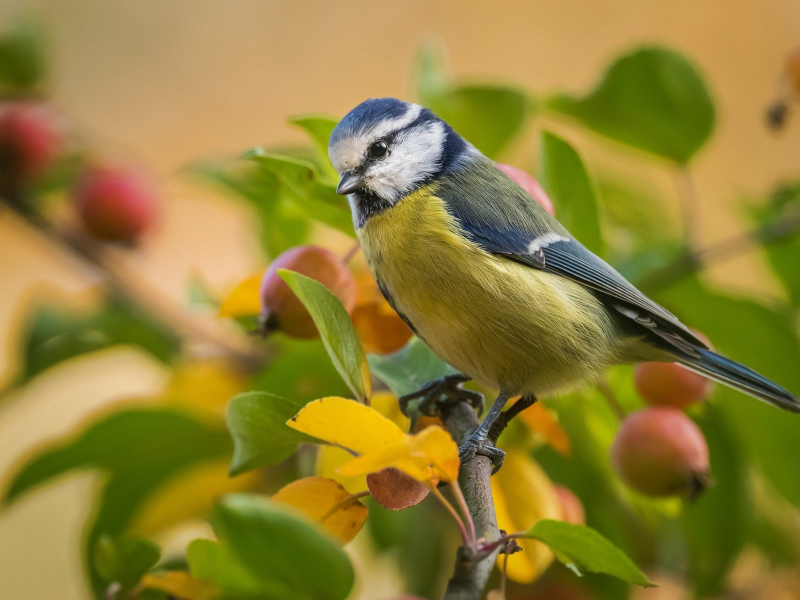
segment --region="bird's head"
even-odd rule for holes
[[[366,100],[347,114],[332,132],[328,151],[330,160],[341,177],[336,193],[349,196],[356,215],[357,224],[372,215],[391,207],[420,186],[433,180],[471,151],[476,151],[446,124],[429,110],[418,105],[391,98]]]

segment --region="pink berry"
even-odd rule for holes
[[[569,489],[561,485],[555,485],[555,491],[561,506],[562,520],[570,523],[586,525],[585,511],[582,503],[575,493]]]
[[[288,269],[303,274],[323,284],[341,301],[349,314],[354,309],[356,300],[356,281],[348,267],[338,256],[321,247],[307,245],[292,248],[284,252],[273,261],[265,272],[261,282],[260,291],[262,310],[260,320],[264,331],[279,330],[289,336],[304,339],[317,338],[319,334],[311,316],[302,303],[277,272],[280,269]]]
[[[60,143],[60,139],[53,118],[44,107],[32,104],[10,104],[0,109],[0,188],[0,192],[14,190],[19,184],[35,178],[43,174],[57,156]]]
[[[157,215],[158,197],[154,183],[144,174],[127,168],[105,167],[94,167],[85,171],[74,192],[77,210],[85,228],[92,236],[100,240],[128,244],[134,244],[154,226]]]
[[[632,413],[624,420],[611,449],[611,457],[616,470],[626,483],[641,493],[656,497],[678,495],[691,500],[703,491],[710,480],[709,453],[706,441],[698,426],[682,412],[674,408],[652,407]]]
[[[674,363],[648,362],[637,365],[634,374],[634,383],[639,394],[650,406],[663,406],[684,409],[693,403],[707,398],[713,389],[713,382],[705,377],[678,365]],[[710,341],[701,333],[694,331],[710,348]]]

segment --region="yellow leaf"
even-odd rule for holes
[[[349,477],[342,475],[339,471],[340,467],[353,459],[353,454],[346,450],[337,446],[330,446],[326,445],[318,448],[316,463],[316,472],[317,476],[324,477],[335,480],[339,483],[351,494],[361,492],[368,489],[367,483],[365,474],[353,477]]]
[[[158,575],[146,574],[142,579],[141,584],[143,588],[157,589],[166,592],[169,596],[185,600],[215,600],[220,597],[220,591],[216,586],[208,582],[194,577],[184,571],[168,571]]]
[[[404,433],[397,425],[374,409],[356,401],[338,397],[328,397],[309,403],[292,419],[287,422],[288,426],[319,439],[351,450],[359,454],[384,449],[402,441]]]
[[[219,308],[218,316],[223,317],[231,317],[252,316],[257,315],[261,312],[261,308],[259,288],[263,272],[252,275],[240,282],[222,301]]]
[[[331,479],[320,477],[307,477],[293,482],[278,491],[273,497],[273,501],[285,504],[300,510],[313,520],[319,523],[330,533],[344,544],[350,542],[360,530],[368,515],[368,508],[349,493],[342,485]]]
[[[541,519],[561,519],[561,508],[554,486],[540,466],[525,451],[512,449],[507,452],[503,467],[491,478],[491,484],[497,517],[498,527],[509,533],[526,531]],[[552,552],[542,543],[532,540],[518,540],[524,551],[508,556],[507,575],[511,580],[521,583],[530,583],[540,576],[547,568],[553,560]],[[498,560],[504,559],[502,554]]]
[[[540,402],[538,402],[520,413],[520,419],[533,431],[539,434],[557,451],[561,454],[568,457],[571,456],[571,448],[569,439],[566,432],[550,411]]]
[[[434,485],[440,480],[453,481],[457,479],[460,463],[457,446],[448,432],[438,427],[432,426],[414,435],[405,435],[393,445],[378,450],[368,451],[361,456],[352,460],[340,469],[340,473],[347,476],[370,473],[393,467],[405,473],[418,481]]]
[[[131,528],[135,532],[145,536],[153,536],[173,525],[190,520],[205,518],[210,512],[215,498],[225,494],[255,490],[260,481],[257,472],[248,473],[232,479],[228,474],[228,459],[203,464],[183,472],[158,488],[138,510]]]
[[[373,395],[371,399],[371,406],[381,414],[393,422],[404,432],[409,431],[410,425],[410,420],[402,413],[396,395],[386,392],[381,392]]]
[[[232,397],[246,389],[244,378],[225,361],[217,359],[206,359],[182,364],[176,368],[166,391],[166,400],[169,404],[185,407],[220,421],[224,420],[225,408]]]

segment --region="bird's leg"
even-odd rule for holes
[[[439,378],[428,383],[417,391],[400,397],[398,401],[402,412],[407,416],[412,416],[408,414],[409,402],[420,398],[417,409],[419,413],[428,416],[441,416],[441,407],[460,401],[466,401],[474,408],[482,412],[483,408],[483,395],[477,392],[463,389],[462,384],[470,380],[468,376],[460,373],[456,373]]]
[[[488,438],[490,431],[497,420],[502,415],[502,410],[510,397],[508,393],[501,391],[491,408],[482,422],[478,427],[465,441],[459,448],[459,453],[462,463],[471,460],[477,453],[489,457],[493,465],[493,474],[501,467],[506,453],[495,447]]]
[[[506,411],[500,414],[491,428],[487,437],[492,443],[496,443],[500,435],[505,429],[510,421],[521,412],[536,403],[537,399],[534,395],[527,395],[522,397]]]

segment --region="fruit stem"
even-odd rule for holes
[[[353,259],[360,249],[360,243],[356,242],[348,251],[344,256],[342,260],[346,265]]]
[[[462,538],[462,542],[465,547],[472,549],[474,549],[475,544],[474,537],[474,529],[470,535],[461,517],[455,509],[439,491],[437,485],[430,485],[429,488],[437,499],[441,502],[456,521]]]
[[[473,545],[476,543],[476,532],[475,525],[458,481],[453,480],[449,482],[453,494],[458,502],[459,508],[468,526],[471,541]]]
[[[626,416],[626,412],[620,404],[614,392],[605,378],[601,378],[596,385],[598,390],[605,399],[616,416],[622,421]]]

